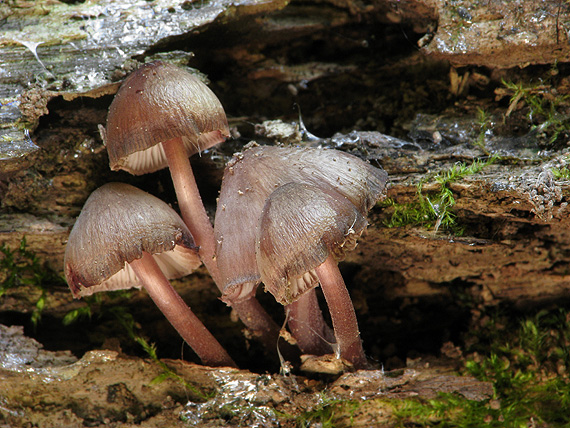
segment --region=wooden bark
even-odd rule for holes
[[[261,375],[229,368],[221,370],[192,364],[177,360],[165,360],[162,367],[153,361],[125,357],[115,350],[102,350],[89,352],[75,362],[72,357],[39,349],[37,342],[23,337],[19,329],[0,326],[0,341],[10,338],[11,346],[7,350],[12,359],[0,355],[0,379],[3,385],[3,407],[18,409],[11,413],[7,412],[3,420],[16,427],[31,422],[41,426],[83,427],[85,422],[96,427],[119,423],[123,426],[136,426],[140,424],[149,427],[223,426],[238,427],[247,424],[269,427],[296,426],[296,418],[317,408],[324,397],[331,400],[368,400],[373,406],[374,398],[401,400],[411,397],[434,399],[439,392],[453,393],[473,401],[482,401],[492,396],[493,390],[490,382],[481,382],[469,377],[460,377],[443,367],[427,367],[420,364],[385,375],[383,371],[376,370],[347,373],[325,387],[326,383],[298,376]],[[384,410],[376,413],[386,422],[391,420],[394,410],[387,406]],[[173,375],[153,384],[153,379],[164,375],[164,367]],[[188,379],[186,387],[181,379]]]
[[[425,1],[437,11],[437,29],[425,37],[420,44],[424,47],[425,53],[439,59],[445,59],[457,66],[478,65],[499,68],[507,68],[532,64],[548,64],[557,61],[567,61],[570,57],[570,48],[568,44],[568,28],[570,8],[567,3],[559,1],[526,1],[517,3],[495,0],[479,2],[469,0],[456,2],[451,6],[446,1]]]

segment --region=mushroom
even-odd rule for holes
[[[278,188],[267,198],[259,220],[256,243],[256,257],[261,277],[266,289],[283,305],[291,304],[307,291],[315,287],[320,283],[331,315],[337,347],[338,354],[359,369],[366,367],[367,363],[362,346],[355,312],[337,263],[344,258],[345,252],[352,250],[356,245],[356,241],[367,225],[367,221],[351,201],[337,193],[314,186],[298,183],[288,183]]]
[[[87,200],[70,233],[65,252],[64,266],[65,276],[74,297],[78,298],[98,292],[143,286],[155,303],[182,337],[206,365],[237,367],[232,359],[175,291],[167,279],[188,275],[201,264],[192,235],[178,214],[163,201],[131,185],[120,183],[108,183],[93,192]]]
[[[229,135],[228,123],[222,105],[212,91],[193,75],[171,64],[158,61],[144,65],[127,77],[117,93],[109,109],[106,130],[102,128],[101,133],[107,147],[111,170],[122,169],[136,175],[152,172],[169,166],[182,217],[199,247],[199,255],[219,289],[222,291],[219,271],[214,257],[215,245],[213,228],[202,201],[189,160],[190,156],[225,140]],[[277,326],[254,298],[234,304],[233,308],[247,327],[263,341],[273,346],[279,330]]]
[[[216,240],[216,255],[223,283],[223,299],[232,305],[253,295],[261,279],[255,253],[256,231],[262,210],[268,196],[278,187],[289,182],[298,182],[310,184],[335,192],[349,199],[362,215],[366,214],[383,192],[387,178],[386,172],[370,165],[355,156],[337,150],[263,146],[251,144],[241,153],[236,154],[225,168],[216,214],[214,232]],[[304,330],[295,336],[303,352],[316,354],[327,347],[314,342],[320,336],[328,340],[315,296],[310,292],[289,308],[290,321],[298,320],[297,327],[293,326],[292,331],[304,325]],[[301,335],[310,335],[304,340]]]
[[[230,302],[239,301],[254,293],[260,279],[255,256],[255,236],[259,217],[268,196],[278,187],[289,182],[301,182],[332,190],[349,199],[363,215],[376,203],[384,189],[387,178],[386,172],[369,164],[350,154],[331,149],[264,146],[249,144],[244,151],[235,155],[225,168],[218,202],[214,232],[216,243],[216,257],[223,283],[223,299]]]
[[[182,216],[199,247],[200,257],[210,272],[215,271],[213,257],[215,248],[212,226],[203,204],[188,157],[225,140],[229,135],[227,119],[221,103],[212,91],[195,76],[171,64],[160,61],[144,64],[125,79],[109,108],[106,130],[102,132],[108,152],[111,170],[123,169],[135,175],[145,174],[169,167]]]

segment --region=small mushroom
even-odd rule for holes
[[[241,153],[236,154],[225,168],[217,209],[214,231],[216,242],[216,257],[222,279],[224,300],[231,303],[242,300],[253,294],[260,281],[260,276],[255,257],[255,240],[258,221],[266,199],[279,186],[291,182],[297,182],[310,184],[333,191],[349,199],[364,216],[382,195],[387,179],[386,172],[367,163],[352,155],[332,149],[279,147],[250,145]]]
[[[356,241],[367,225],[367,221],[353,203],[345,197],[315,186],[297,183],[288,183],[273,191],[266,201],[259,220],[256,243],[256,256],[261,278],[267,291],[271,292],[278,302],[287,305],[295,301],[307,291],[315,287],[320,283],[331,315],[339,355],[354,365],[358,369],[366,367],[367,363],[362,346],[355,312],[337,263],[344,258],[345,252],[352,250],[356,245]]]
[[[217,245],[216,253],[223,284],[223,300],[233,305],[252,296],[261,280],[255,253],[256,232],[263,207],[268,196],[278,187],[289,182],[297,182],[315,185],[349,199],[363,216],[374,205],[383,192],[387,177],[386,172],[370,165],[355,156],[335,150],[264,146],[251,144],[241,153],[236,154],[225,170],[217,210],[214,231]],[[320,354],[329,350],[328,342],[331,336],[320,311],[314,292],[309,291],[287,308],[290,328],[303,352]]]
[[[212,225],[204,208],[189,160],[190,156],[225,140],[229,135],[227,119],[221,103],[212,91],[195,76],[171,64],[155,61],[144,65],[129,75],[122,84],[109,109],[106,130],[102,132],[108,152],[111,170],[122,169],[136,175],[153,172],[169,166],[182,216],[200,249],[200,257],[213,276],[217,270],[213,258],[215,248]]]
[[[87,200],[70,233],[65,253],[64,268],[66,279],[74,297],[78,298],[98,292],[143,286],[155,303],[179,333],[206,365],[237,367],[232,359],[185,303],[169,283],[168,278],[177,278],[189,274],[201,264],[193,238],[185,224],[173,209],[159,199],[128,184],[108,183],[93,192]]]

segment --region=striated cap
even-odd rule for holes
[[[255,243],[258,221],[266,200],[273,191],[280,186],[290,182],[295,182],[313,185],[348,199],[364,217],[381,196],[387,180],[387,173],[383,170],[375,167],[352,155],[332,149],[279,147],[269,146],[253,146],[234,156],[225,169],[217,210],[214,229],[216,240],[217,261],[224,283],[223,299],[229,303],[249,297],[261,280],[255,256]]]
[[[152,254],[167,278],[176,278],[188,275],[201,264],[193,238],[186,226],[176,212],[163,201],[131,185],[120,183],[108,183],[93,192],[87,200],[69,235],[65,253],[64,268],[66,279],[75,298],[87,296],[97,292],[142,287],[128,263],[142,257],[143,251]]]
[[[306,291],[318,285],[318,279],[314,269],[320,265],[331,255],[338,261],[344,259],[345,253],[355,248],[357,239],[367,226],[367,221],[353,203],[344,197],[315,186],[297,183],[289,183],[280,187],[269,196],[262,211],[257,231],[256,248],[256,257],[262,281],[267,289],[281,304],[286,305],[296,300]]]
[[[160,142],[180,137],[189,156],[225,140],[230,135],[226,116],[221,103],[213,92],[195,76],[169,63],[157,61],[142,66],[127,77],[121,86],[109,108],[105,132],[102,132],[108,152],[111,170],[122,169],[136,175],[153,172],[166,167],[167,162]]]

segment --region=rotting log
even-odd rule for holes
[[[367,402],[372,405],[375,399],[405,400],[410,397],[433,399],[441,392],[450,393],[475,401],[488,400],[493,394],[492,383],[479,381],[469,376],[458,376],[445,366],[431,366],[420,360],[412,362],[408,368],[389,373],[380,370],[362,371],[344,374],[329,384],[301,376],[262,375],[230,368],[211,368],[176,360],[164,360],[161,365],[155,361],[129,358],[114,350],[90,351],[78,361],[68,354],[45,351],[37,342],[22,335],[21,328],[0,326],[0,343],[10,342],[6,348],[7,356],[0,356],[0,378],[2,382],[3,420],[12,426],[20,426],[33,421],[40,426],[52,426],[58,424],[68,427],[79,427],[85,424],[99,425],[122,422],[121,426],[186,427],[190,421],[195,426],[231,426],[255,425],[259,423],[267,427],[280,426],[289,422],[293,427],[297,417],[319,407],[323,399]],[[389,408],[377,415],[389,420],[392,416],[393,410]],[[163,380],[159,383],[152,380],[162,376]]]

